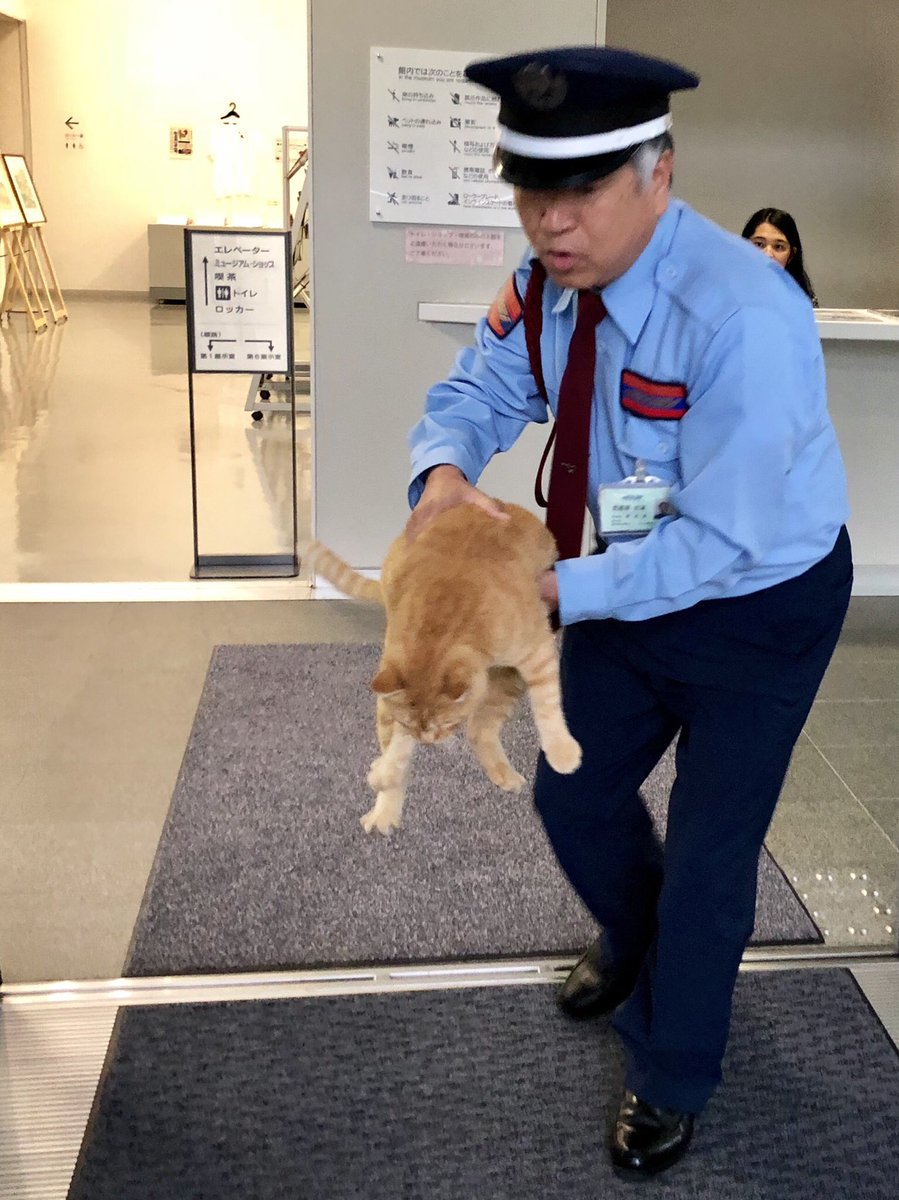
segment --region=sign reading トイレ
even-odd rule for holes
[[[191,372],[249,373],[292,373],[292,299],[290,283],[290,233],[278,230],[205,229],[185,228],[189,358]]]

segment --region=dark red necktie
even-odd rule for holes
[[[555,444],[548,491],[546,524],[555,537],[561,559],[578,557],[581,550],[588,483],[588,465],[592,403],[595,380],[596,348],[596,327],[606,315],[605,305],[597,293],[587,290],[578,292],[578,310],[575,328],[569,346],[567,363],[561,383],[555,429]]]

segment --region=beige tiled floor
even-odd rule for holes
[[[7,981],[115,976],[120,969],[213,649],[219,643],[379,640],[383,617],[366,607],[340,602],[265,600],[248,602],[0,604],[0,963]],[[192,558],[183,309],[132,300],[75,299],[69,324],[36,338],[17,326],[0,330],[0,581],[186,580]],[[854,601],[843,637],[798,750],[768,843],[820,919],[833,945],[896,945],[896,922],[887,930],[899,869],[899,736],[899,599]],[[255,425],[243,411],[247,380],[214,381],[200,399],[199,441],[207,466],[208,533],[221,537],[228,552],[251,551],[284,538],[284,483],[290,468],[283,416]],[[301,527],[308,517],[311,490],[308,418],[299,418]]]
[[[184,306],[153,305],[143,299],[69,299],[69,321],[38,335],[27,331],[20,317],[0,328],[0,581],[184,580],[193,560],[190,476],[189,410]],[[284,414],[270,414],[257,423],[244,411],[250,376],[194,376],[200,553],[257,554],[285,552],[291,538],[289,425]],[[298,494],[307,529],[311,488],[310,419],[303,414],[298,420]],[[296,312],[296,358],[308,360],[309,315]]]

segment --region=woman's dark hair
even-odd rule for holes
[[[815,307],[818,303],[813,287],[804,266],[802,246],[796,222],[790,213],[774,207],[767,207],[757,211],[748,219],[741,234],[743,238],[750,239],[761,224],[767,223],[778,229],[790,244],[791,254],[784,269],[791,275],[810,298]]]

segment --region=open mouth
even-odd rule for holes
[[[576,261],[575,255],[569,252],[556,250],[546,252],[544,261],[547,267],[559,271],[563,271],[571,269],[574,265]]]

